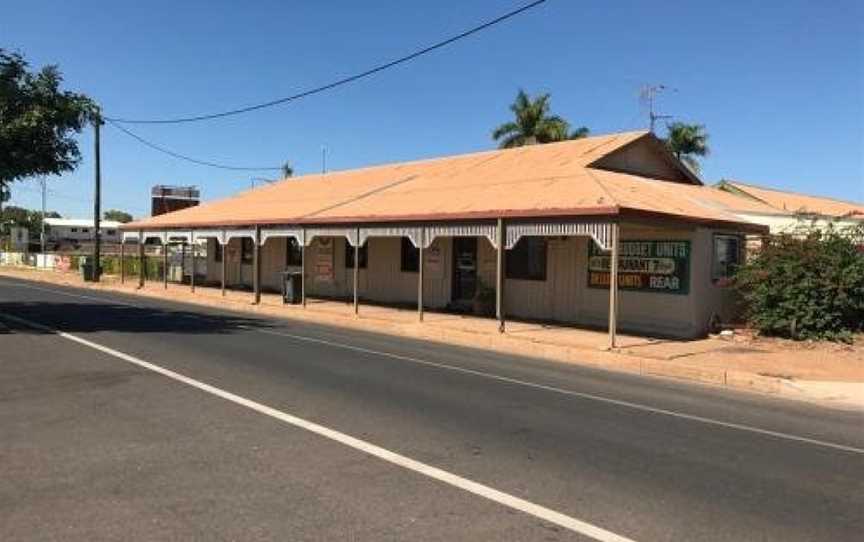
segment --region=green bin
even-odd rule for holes
[[[94,261],[93,257],[85,257],[79,262],[79,267],[83,281],[87,282],[91,282],[95,281],[95,271],[93,263]]]

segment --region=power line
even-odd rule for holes
[[[105,118],[112,126],[145,145],[153,149],[178,159],[201,165],[227,170],[236,171],[278,171],[282,169],[281,167],[246,167],[232,166],[193,158],[170,150],[145,139],[117,123],[117,121]]]
[[[463,39],[514,17],[546,2],[546,0],[536,0],[530,3],[461,33],[389,62],[374,67],[365,71],[286,97],[254,105],[217,113],[168,119],[132,119],[104,117],[105,120],[121,123],[134,124],[175,124],[209,120],[236,115],[270,107],[293,101],[326,91],[370,76],[377,73],[407,62]],[[227,168],[231,169],[248,169],[246,168]]]

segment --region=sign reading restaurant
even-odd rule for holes
[[[685,240],[666,240],[660,241],[628,240],[620,242],[618,269],[618,284],[620,289],[680,294],[687,294],[689,286],[690,242]],[[594,288],[608,288],[610,283],[610,271],[611,257],[608,252],[601,252],[594,243],[589,243],[588,278],[588,286]]]

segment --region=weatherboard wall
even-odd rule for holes
[[[620,290],[619,328],[625,331],[665,336],[697,337],[705,334],[709,323],[715,315],[723,321],[730,321],[735,315],[737,305],[734,292],[711,281],[714,234],[724,231],[702,228],[656,228],[624,224],[621,230],[621,240],[688,241],[690,248],[689,273],[686,293]],[[505,285],[505,312],[510,317],[570,323],[602,328],[608,324],[609,288],[588,287],[589,238],[581,237],[548,238],[547,251],[547,271],[545,280],[525,280],[507,279]],[[361,300],[390,304],[413,306],[417,299],[417,273],[401,270],[401,240],[397,238],[369,238],[367,268],[360,268],[358,284]],[[316,262],[320,250],[327,254],[329,241],[317,239],[306,249],[306,291],[309,296],[350,299],[353,294],[353,268],[346,267],[345,250],[347,241],[342,238],[329,238],[332,248],[332,269],[327,277],[322,277]],[[428,308],[445,308],[450,301],[452,278],[452,239],[440,237],[425,254],[424,302]],[[281,273],[285,270],[286,247],[284,238],[273,238],[262,246],[262,288],[279,292]],[[226,251],[228,258],[227,285],[252,288],[253,265],[240,263],[240,240],[232,240]],[[486,238],[478,238],[478,277],[481,283],[491,287],[495,284],[496,250]],[[220,282],[221,264],[213,260],[213,245],[208,252],[208,280],[214,284]]]

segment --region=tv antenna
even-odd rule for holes
[[[647,104],[649,119],[649,129],[651,133],[654,133],[657,120],[674,118],[672,115],[657,114],[654,109],[655,105],[655,100],[658,94],[668,90],[676,92],[678,89],[670,88],[662,84],[649,85],[642,86],[640,93],[640,100],[643,104]]]

